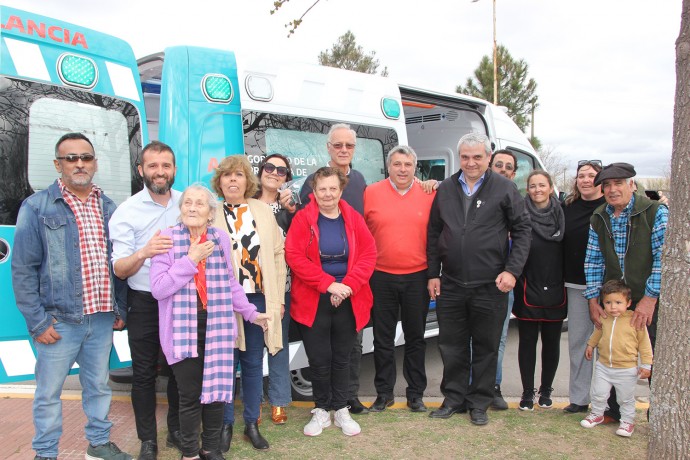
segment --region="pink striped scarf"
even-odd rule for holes
[[[234,354],[236,329],[232,303],[232,294],[229,281],[233,269],[228,266],[226,257],[218,239],[216,228],[208,227],[207,239],[215,243],[213,253],[206,260],[206,280],[208,292],[207,322],[201,403],[206,404],[219,401],[232,402],[234,378]],[[198,357],[197,348],[197,293],[193,277],[186,286],[173,295],[172,304],[173,328],[173,357],[182,359]],[[187,256],[190,244],[190,233],[184,224],[177,224],[172,233],[175,260]]]

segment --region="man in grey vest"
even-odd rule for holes
[[[634,310],[632,325],[638,328],[647,327],[653,348],[655,343],[658,311],[656,307],[661,285],[661,257],[668,217],[667,207],[640,194],[634,193],[634,177],[636,172],[633,166],[627,163],[612,163],[601,170],[595,178],[594,186],[601,184],[606,203],[595,210],[592,217],[585,259],[585,274],[587,287],[583,294],[588,299],[591,319],[596,328],[601,328],[601,319],[607,316],[599,301],[599,291],[604,282],[614,279],[622,279],[632,289],[632,304],[630,309]],[[614,390],[612,390],[607,415],[617,422],[620,418],[620,413]]]

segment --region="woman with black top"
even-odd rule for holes
[[[297,208],[290,190],[279,190],[286,182],[292,180],[292,173],[288,158],[280,154],[275,153],[266,156],[259,165],[258,177],[259,181],[259,189],[254,197],[270,206],[284,237],[285,237]],[[290,288],[291,282],[291,275],[287,267],[284,305],[281,311],[281,321],[283,348],[274,355],[268,354],[269,383],[268,388],[268,399],[271,405],[271,419],[274,424],[285,424],[288,418],[286,408],[292,402],[291,391],[289,361]]]
[[[535,393],[534,382],[537,342],[541,331],[542,351],[542,370],[539,403],[540,407],[548,408],[552,406],[551,394],[553,390],[552,386],[559,360],[561,327],[567,313],[565,289],[563,279],[563,257],[562,244],[565,228],[563,210],[553,194],[553,182],[549,174],[544,171],[536,170],[529,174],[527,181],[527,195],[525,199],[532,226],[532,241],[528,258],[522,273],[514,288],[514,302],[512,311],[518,320],[519,334],[518,360],[523,388],[523,393],[519,406],[520,410],[533,410]]]
[[[564,276],[568,299],[568,335],[570,364],[569,397],[570,404],[563,409],[568,413],[589,412],[590,388],[593,368],[592,362],[586,360],[584,354],[588,339],[593,331],[593,324],[590,319],[588,302],[582,295],[586,287],[584,263],[590,225],[590,219],[595,209],[605,202],[600,186],[594,186],[594,179],[603,166],[600,160],[583,160],[578,163],[577,174],[572,193],[566,198],[563,207],[565,217],[564,258]]]

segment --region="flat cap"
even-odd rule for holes
[[[611,179],[627,179],[635,176],[636,172],[634,168],[630,163],[618,162],[616,163],[612,163],[604,167],[596,176],[594,180],[594,185],[597,186],[601,184],[604,180]]]

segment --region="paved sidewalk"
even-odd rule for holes
[[[4,452],[3,458],[10,460],[32,460],[35,454],[31,447],[31,441],[34,434],[32,419],[32,411],[33,395],[0,393],[0,452]],[[63,431],[59,448],[59,460],[84,460],[87,447],[87,442],[84,436],[84,427],[86,419],[81,406],[80,395],[63,395]],[[110,438],[123,450],[135,456],[138,454],[140,445],[136,432],[131,402],[128,397],[113,396],[109,419],[114,423]],[[159,404],[156,417],[159,421],[159,431],[164,433],[167,404]],[[159,440],[159,446],[165,446],[165,438]]]
[[[26,392],[8,392],[6,388],[0,388],[0,452],[5,452],[7,460],[31,460],[35,456],[30,443],[34,433],[32,419],[33,394]],[[59,460],[84,460],[88,441],[84,437],[84,426],[86,422],[78,392],[65,392],[62,399],[63,405],[63,434],[60,441]],[[136,435],[133,411],[129,397],[121,394],[114,395],[111,405],[110,418],[114,424],[111,434],[111,440],[123,450],[135,456],[138,454],[140,443]],[[167,402],[160,395],[157,411],[159,438],[159,448],[164,450],[166,432],[165,417],[167,410]],[[439,407],[442,398],[424,398],[429,408]],[[392,408],[406,410],[405,397],[398,397]],[[554,400],[554,409],[561,409],[567,405],[567,399]],[[314,407],[312,402],[293,402],[292,406],[306,408]],[[509,397],[508,401],[511,409],[517,409],[519,398]],[[646,409],[648,404],[638,401],[637,409]],[[365,404],[373,402],[374,398],[362,398]],[[264,407],[264,418],[269,415]]]

